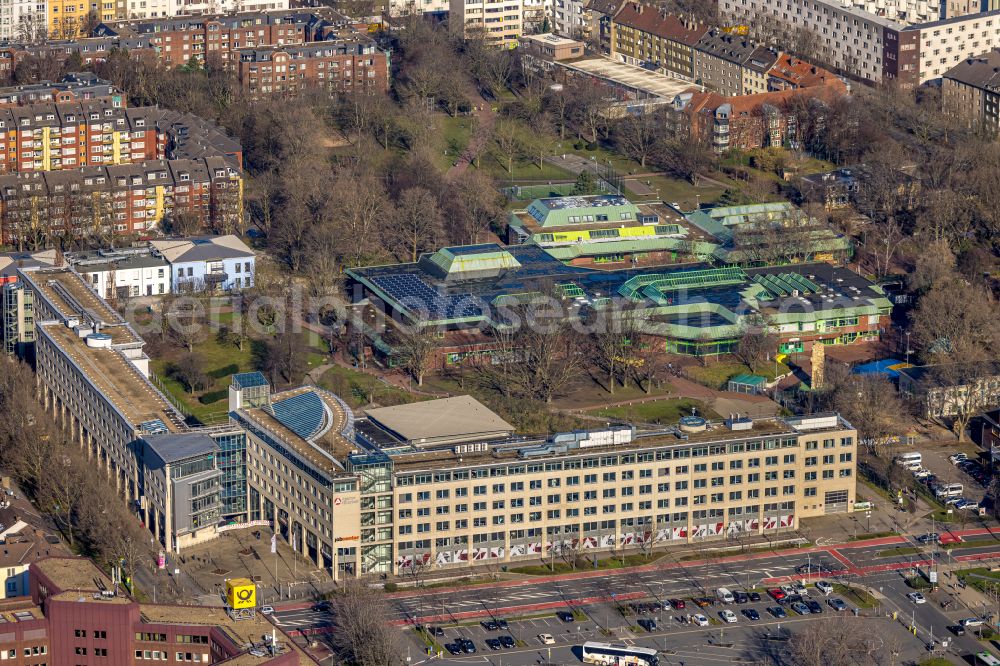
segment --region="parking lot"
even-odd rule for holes
[[[969,518],[975,516],[982,505],[986,490],[990,482],[990,472],[983,465],[969,457],[961,459],[964,454],[951,449],[932,449],[921,453],[920,469],[911,471],[917,482],[926,486],[937,499],[955,514],[965,510]],[[961,490],[947,495],[937,493],[939,488],[957,483],[962,486]]]
[[[509,662],[533,662],[539,654],[547,661],[553,653],[573,662],[580,660],[573,650],[587,641],[616,642],[653,647],[668,654],[679,643],[702,642],[710,635],[716,643],[732,632],[780,633],[799,623],[839,613],[855,614],[855,607],[830,588],[830,595],[825,595],[813,585],[796,589],[787,584],[782,592],[779,588],[747,592],[732,587],[734,602],[728,604],[706,595],[620,602],[613,598],[594,604],[544,612],[519,618],[491,616],[477,622],[427,627],[427,632],[443,658],[458,661],[495,655]],[[425,651],[425,638],[411,629],[409,635],[415,649]]]

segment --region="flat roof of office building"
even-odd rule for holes
[[[219,448],[217,443],[209,435],[193,432],[188,433],[164,433],[144,435],[142,438],[154,454],[160,458],[166,465],[198,456],[217,452]]]
[[[509,436],[515,428],[473,397],[465,395],[435,400],[417,402],[395,406],[372,409],[366,412],[369,419],[406,442],[417,445],[455,443],[493,439]]]

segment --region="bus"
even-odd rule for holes
[[[582,659],[584,663],[595,664],[602,666],[657,666],[658,662],[657,651],[653,649],[629,645],[622,643],[615,643],[611,644],[595,642],[586,642],[582,647]]]
[[[1000,666],[1000,660],[988,652],[984,651],[975,654],[975,664],[985,666]]]

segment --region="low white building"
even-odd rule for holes
[[[254,286],[255,253],[235,235],[215,236],[150,241],[154,252],[160,254],[170,264],[171,287],[174,292],[212,290],[230,291]]]
[[[83,277],[89,286],[103,298],[108,299],[163,295],[171,291],[169,263],[158,252],[154,252],[148,247],[117,250],[102,250],[68,255],[67,260]]]

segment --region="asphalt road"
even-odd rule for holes
[[[795,570],[803,564],[823,564],[838,571],[816,576],[842,582],[858,583],[879,591],[885,597],[884,606],[869,614],[885,628],[878,630],[901,635],[905,658],[920,660],[927,643],[949,638],[948,652],[953,660],[984,648],[970,635],[957,636],[949,630],[958,620],[987,613],[990,609],[965,607],[951,596],[950,579],[942,575],[940,591],[927,594],[927,604],[914,604],[908,599],[906,577],[914,563],[925,562],[936,554],[939,562],[946,565],[951,556],[939,548],[923,547],[919,553],[892,554],[895,547],[917,547],[913,540],[889,539],[877,544],[844,544],[776,554],[762,554],[709,561],[662,563],[646,570],[602,571],[595,576],[583,571],[576,576],[463,588],[433,589],[391,597],[391,618],[403,628],[419,622],[445,625],[446,637],[436,639],[443,644],[463,635],[475,641],[478,653],[433,660],[459,663],[532,664],[542,661],[571,664],[580,663],[572,648],[587,640],[607,640],[601,630],[610,629],[619,640],[664,650],[662,665],[704,666],[757,659],[780,644],[760,639],[763,633],[790,630],[816,618],[809,616],[776,620],[766,613],[766,606],[774,604],[766,597],[758,604],[731,607],[738,613],[749,606],[760,612],[761,619],[753,622],[741,615],[737,624],[699,628],[678,621],[677,616],[700,611],[717,620],[719,607],[700,610],[690,601],[695,596],[714,596],[717,588],[771,587],[801,575]],[[685,611],[660,611],[655,632],[637,630],[634,617],[623,616],[621,610],[634,600],[667,601],[673,597],[686,600]],[[286,631],[308,633],[327,631],[331,620],[326,612],[301,609],[277,609],[272,619]],[[489,651],[484,639],[499,635],[483,630],[477,622],[492,617],[510,619],[510,633],[519,643],[519,648]],[[1000,556],[1000,541],[989,535],[964,537],[973,546],[954,550],[952,555],[966,559],[984,555]],[[414,632],[405,631],[411,666],[427,659]],[[582,620],[566,625],[555,618],[555,610],[574,610]],[[550,648],[539,643],[538,634],[551,633],[558,642]],[[885,619],[895,611],[896,620]]]

